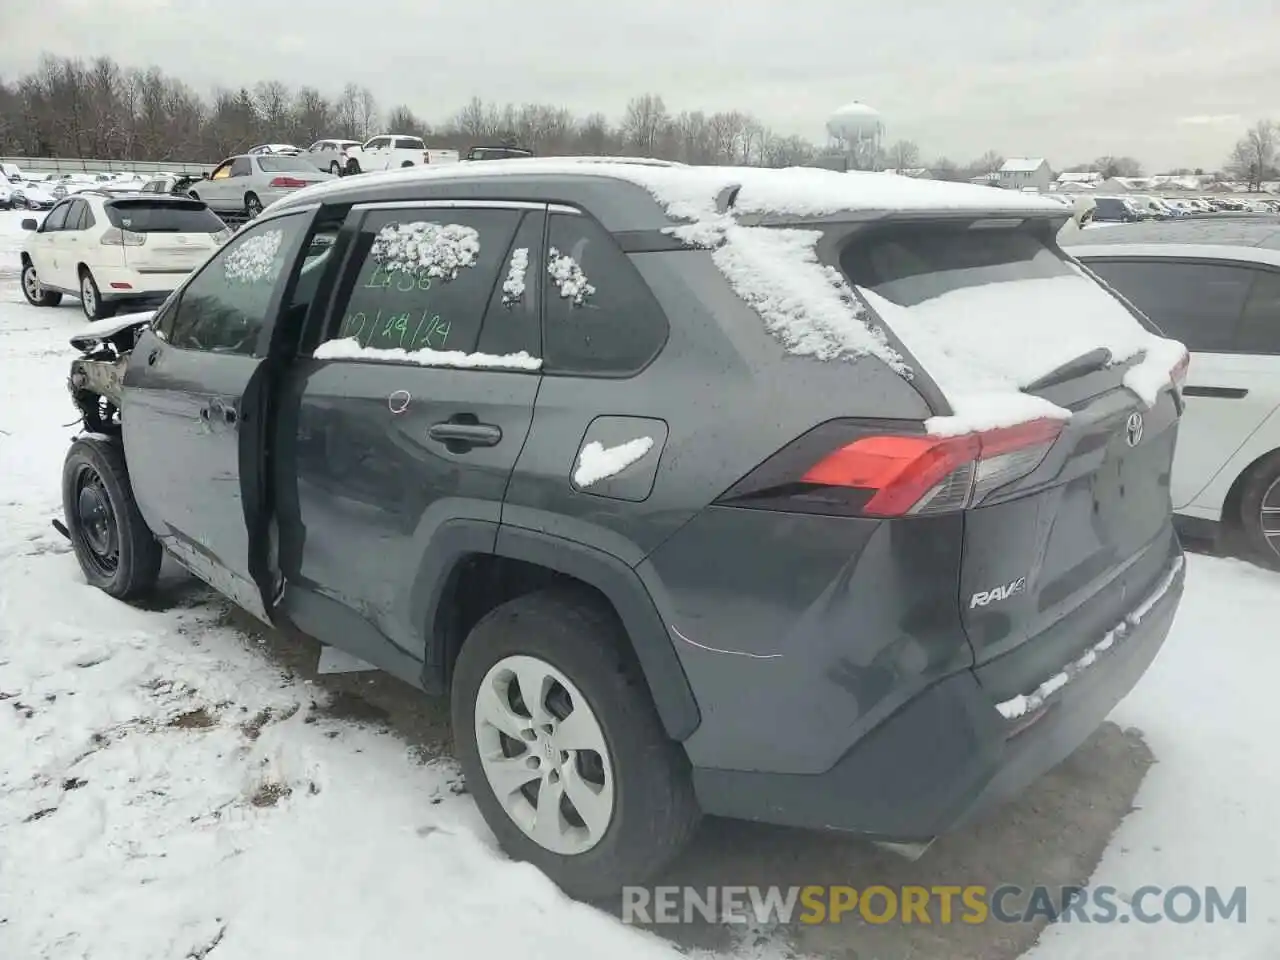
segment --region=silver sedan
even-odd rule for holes
[[[331,174],[318,171],[310,161],[297,156],[244,154],[226,159],[204,178],[192,184],[189,191],[190,195],[205,202],[212,210],[223,216],[255,218],[270,204],[297,190],[315,183],[334,179]]]

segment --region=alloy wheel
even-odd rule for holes
[[[531,839],[546,850],[563,855],[577,855],[592,849],[605,835],[613,818],[615,779],[610,752],[599,721],[584,695],[563,672],[541,659],[526,655],[511,655],[491,666],[480,686],[475,706],[475,732],[482,768],[493,793],[513,822]]]
[[[97,308],[96,295],[93,282],[89,274],[85,273],[82,277],[81,282],[81,299],[84,312],[90,319],[95,317]]]
[[[1265,541],[1278,558],[1280,558],[1280,477],[1271,485],[1261,498],[1259,521],[1260,527]]]
[[[31,301],[39,301],[43,294],[43,289],[37,273],[34,266],[30,266],[23,272],[22,279],[25,291]]]

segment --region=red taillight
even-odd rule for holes
[[[297,178],[285,176],[273,178],[270,182],[268,186],[282,188],[299,188],[307,186],[307,181]]]
[[[802,475],[802,483],[856,488],[871,494],[859,511],[867,515],[888,517],[960,509],[977,504],[992,491],[1033,471],[1040,463],[1063,429],[1061,420],[1042,419],[1015,426],[951,437],[908,435],[880,435],[861,438],[829,454]]]
[[[833,422],[810,432],[769,459],[719,499],[718,503],[757,508],[874,517],[893,517],[952,512],[981,504],[992,492],[1032,473],[1042,462],[1064,428],[1061,420],[1041,419],[1013,426],[954,436],[936,436],[919,433],[872,433],[850,421]]]

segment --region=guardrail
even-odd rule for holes
[[[148,174],[171,173],[178,175],[199,175],[213,170],[216,164],[174,160],[160,161],[105,160],[80,158],[53,158],[0,156],[0,164],[17,166],[24,174],[69,173],[127,173]]]

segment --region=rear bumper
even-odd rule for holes
[[[1182,595],[1185,565],[1179,550],[1154,588],[1122,624],[1096,641],[1093,648],[1018,697],[995,701],[970,670],[961,671],[928,688],[859,742],[826,773],[809,775],[694,769],[694,783],[702,808],[708,814],[802,827],[856,832],[873,839],[924,841],[960,826],[1011,797],[1070,755],[1091,735],[1149,667],[1166,638]]]
[[[169,272],[146,272],[120,267],[112,268],[99,266],[93,268],[94,278],[98,286],[101,299],[105,301],[118,302],[123,301],[160,302],[190,275],[191,269]]]

